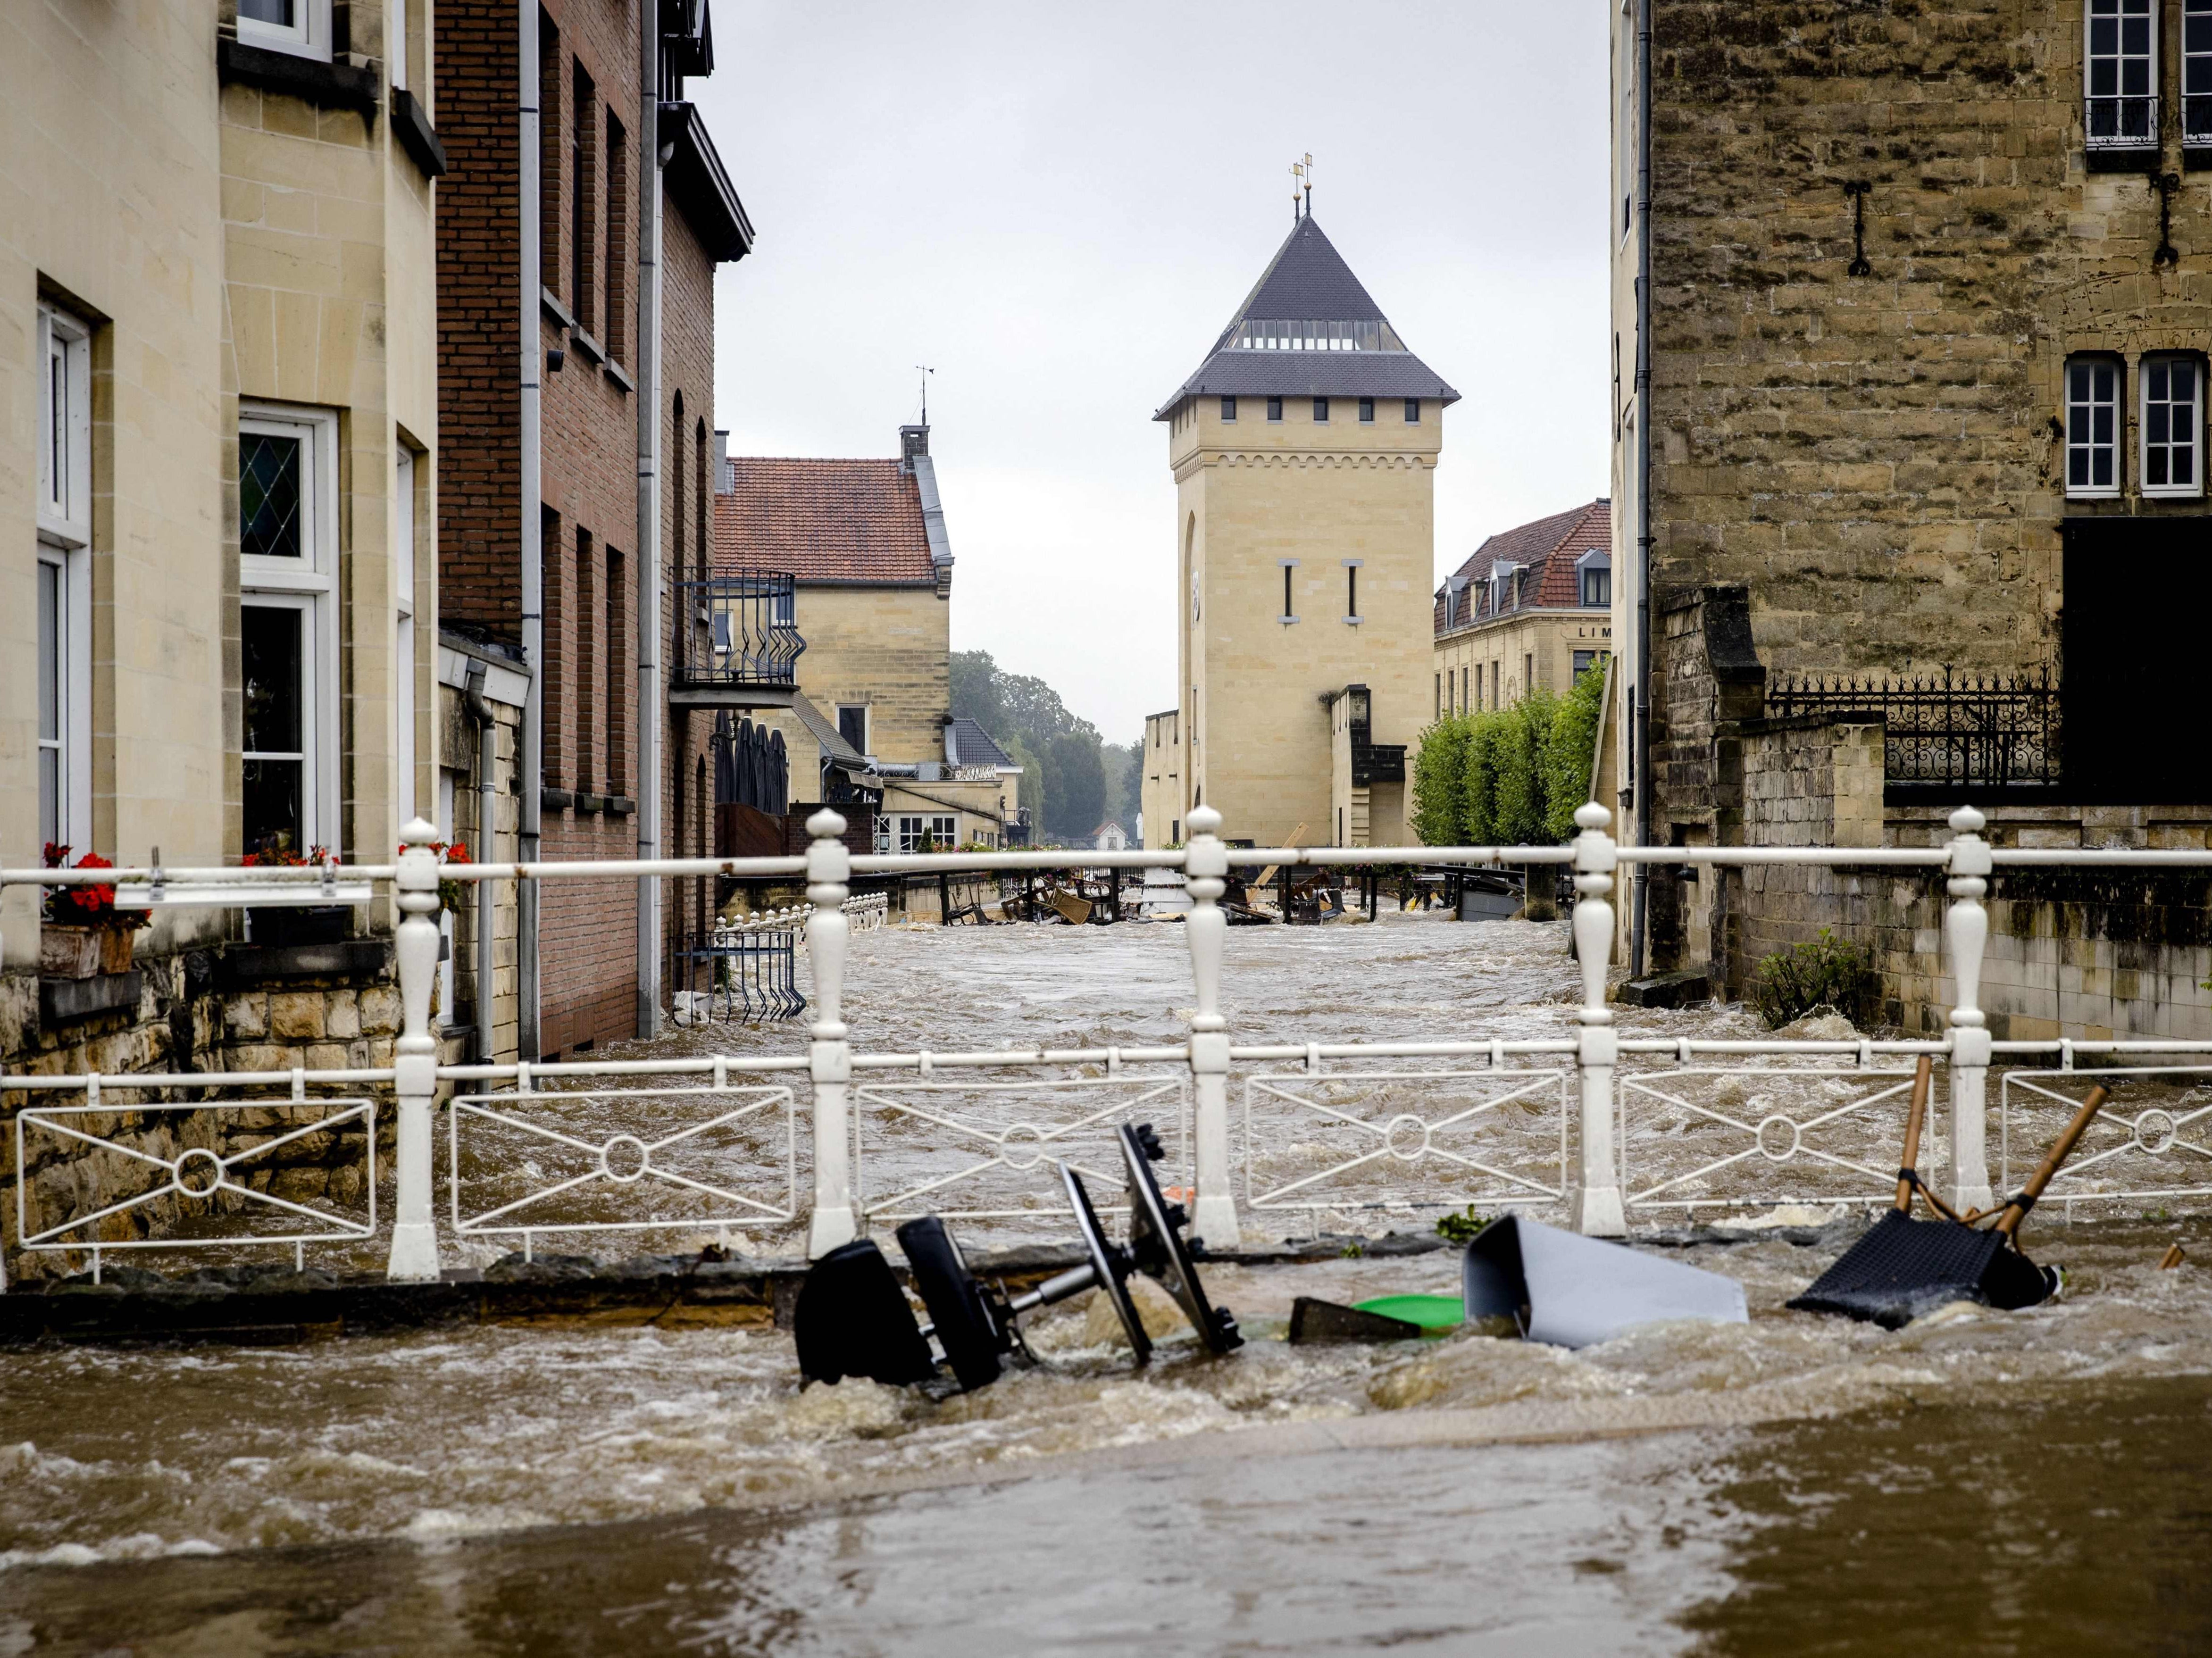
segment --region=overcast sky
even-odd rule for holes
[[[1290,227],[1289,163],[1315,155],[1315,216],[1413,349],[1458,389],[1437,476],[1437,569],[1451,568],[1488,533],[1587,501],[1607,489],[1607,9],[1594,0],[1431,0],[1430,4],[1115,1],[1115,4],[720,1],[714,13],[718,73],[690,85],[758,234],[753,254],[720,276],[716,414],[738,455],[892,456],[897,426],[917,414],[918,363],[934,367],[928,412],[956,566],[952,642],[1044,678],[1111,741],[1135,738],[1146,713],[1175,705],[1175,494],[1156,410],[1196,367]]]

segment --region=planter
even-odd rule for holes
[[[124,926],[96,929],[99,939],[100,972],[104,975],[126,975],[132,969],[136,930]]]
[[[246,910],[248,938],[256,946],[283,947],[329,944],[343,941],[349,933],[352,912],[350,905],[251,908]]]
[[[102,938],[106,929],[47,924],[40,928],[40,973],[43,977],[66,980],[91,979],[101,970]]]

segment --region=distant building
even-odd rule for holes
[[[1127,848],[1128,836],[1120,822],[1109,820],[1097,827],[1091,835],[1091,844],[1094,850],[1118,852]]]
[[[1154,416],[1170,426],[1170,459],[1178,487],[1178,751],[1164,767],[1152,764],[1158,720],[1148,726],[1145,822],[1150,843],[1169,845],[1195,804],[1218,809],[1232,837],[1358,845],[1405,839],[1405,748],[1431,717],[1419,683],[1431,670],[1423,642],[1433,574],[1432,488],[1443,409],[1459,395],[1411,352],[1311,216],[1302,216],[1199,367]],[[1339,707],[1358,688],[1359,712]]]
[[[1611,519],[1609,501],[1603,499],[1490,537],[1435,592],[1432,717],[1502,708],[1534,689],[1559,693],[1611,649]]]
[[[789,811],[825,801],[854,819],[867,816],[873,844],[888,852],[934,846],[1019,844],[1027,838],[1018,767],[978,724],[950,714],[950,608],[954,563],[928,444],[927,425],[900,428],[900,455],[884,459],[724,458],[714,497],[714,572],[728,579],[747,571],[787,572],[795,580],[792,623],[805,645],[795,665],[796,693],[788,709],[757,709],[751,723],[780,735],[791,760]]]
[[[1182,714],[1178,708],[1146,716],[1139,788],[1140,799],[1139,824],[1145,847],[1154,849],[1181,844],[1185,796],[1182,782]]]

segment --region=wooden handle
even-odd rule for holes
[[[2062,1134],[2025,1185],[2021,1194],[2005,1206],[1995,1230],[2008,1238],[2014,1233],[2025,1216],[2028,1205],[2039,1197],[2075,1146],[2109,1096],[2108,1089],[2101,1084],[2094,1088]]]
[[[1916,1171],[1919,1146],[1932,1078],[1932,1059],[1924,1054],[1919,1057],[1911,1090],[1905,1144],[1899,1169]],[[1901,1174],[1897,1185],[1895,1207],[1899,1212],[1910,1212],[1916,1182]]]

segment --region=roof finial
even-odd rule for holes
[[[1293,207],[1293,223],[1297,223],[1300,218],[1301,182],[1303,179],[1303,167],[1298,162],[1293,162],[1289,168],[1293,179],[1291,197]]]
[[[1310,218],[1312,186],[1311,181],[1315,161],[1310,151],[1304,155],[1303,164],[1304,191],[1305,216]]]
[[[929,377],[934,374],[933,367],[923,365],[915,365],[922,375],[921,398],[921,425],[927,428],[928,424],[927,401]]]

